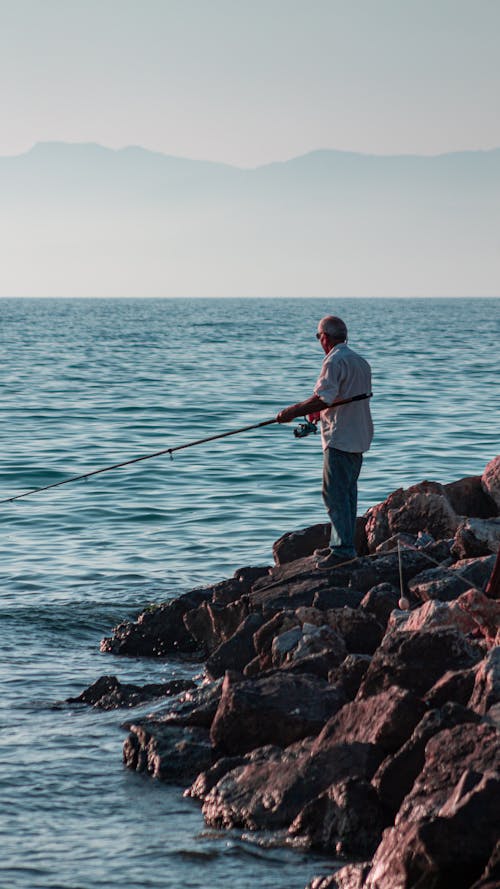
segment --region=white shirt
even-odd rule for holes
[[[329,404],[338,399],[349,398],[354,396],[371,393],[371,371],[369,363],[344,343],[339,343],[325,357],[320,374],[313,393]],[[322,445],[324,450],[329,447],[353,453],[360,453],[369,449],[373,436],[373,426],[368,398],[350,404],[322,411],[321,420]]]

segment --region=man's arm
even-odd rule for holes
[[[287,423],[299,417],[309,414],[318,413],[330,407],[332,407],[317,396],[313,395],[308,399],[302,402],[285,408],[279,412],[276,418],[278,423]]]

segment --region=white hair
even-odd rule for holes
[[[331,340],[347,341],[347,327],[343,320],[336,316],[331,315],[323,318],[319,324],[320,329],[326,333]]]

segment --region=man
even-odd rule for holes
[[[312,423],[320,420],[324,456],[323,479],[323,497],[331,524],[330,546],[325,550],[315,550],[316,567],[327,568],[356,557],[355,536],[357,505],[357,482],[362,463],[363,453],[369,449],[373,436],[373,428],[368,397],[371,393],[371,372],[369,364],[359,355],[347,346],[347,327],[341,319],[335,316],[326,316],[319,323],[316,336],[326,354],[313,396],[303,402],[284,408],[276,417],[279,423],[289,422],[298,417],[308,415]],[[335,408],[335,401],[357,398],[350,403]]]

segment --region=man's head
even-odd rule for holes
[[[344,322],[339,317],[330,315],[321,319],[318,325],[318,330],[316,336],[326,354],[336,345],[347,340],[347,328]]]

